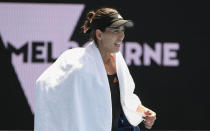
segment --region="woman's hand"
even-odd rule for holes
[[[153,111],[147,108],[142,105],[139,105],[137,109],[137,112],[141,113],[142,115],[143,113],[144,122],[145,126],[147,129],[151,129],[156,119],[156,113]]]

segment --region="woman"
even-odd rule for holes
[[[152,111],[142,105],[137,95],[133,93],[135,86],[126,64],[120,52],[120,46],[124,38],[124,29],[132,26],[132,22],[128,20],[124,20],[116,10],[111,8],[101,8],[95,12],[91,11],[88,13],[83,27],[84,33],[90,36],[91,41],[86,48],[76,48],[65,51],[38,79],[36,83],[37,89],[36,95],[35,116],[35,131],[81,131],[118,131],[118,123],[121,116],[123,113],[131,125],[136,126],[143,120],[145,121],[145,127],[149,129],[152,127],[156,118],[156,114]]]

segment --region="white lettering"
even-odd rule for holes
[[[164,50],[163,55],[164,53],[163,60],[163,65],[166,66],[177,66],[179,65],[179,61],[180,60],[176,59],[177,55],[177,52],[175,51],[179,50],[179,45],[178,43],[166,42],[163,47],[164,47]]]
[[[141,58],[142,52],[142,48],[139,43],[135,42],[126,42],[125,47],[126,47],[125,50],[125,60],[127,64],[127,65],[131,65],[133,60],[134,64],[135,65],[141,65],[140,56]]]
[[[150,66],[151,64],[151,60],[153,60],[156,64],[161,65],[161,45],[162,47],[161,43],[155,43],[155,49],[153,50],[149,45],[145,44],[142,46],[144,46],[144,50],[143,53],[144,51],[143,61],[145,66]]]

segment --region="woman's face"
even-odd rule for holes
[[[119,28],[106,28],[104,33],[103,31],[101,34],[101,38],[100,43],[99,45],[102,50],[107,52],[108,53],[115,53],[119,51],[120,49],[120,45],[121,45],[123,40],[125,36],[124,31],[124,26],[120,26]]]

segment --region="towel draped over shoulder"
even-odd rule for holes
[[[35,123],[34,127],[35,131],[111,131],[112,119],[112,110],[111,95],[106,71],[99,51],[94,42],[92,40],[86,48],[78,48],[70,49],[61,54],[61,56],[47,69],[43,72],[36,82],[35,116]],[[138,106],[141,102],[137,95],[133,94],[135,86],[134,82],[122,55],[120,52],[114,54],[115,57],[117,72],[120,88],[120,98],[123,111],[130,124],[137,126],[142,120],[142,114],[136,112]]]

